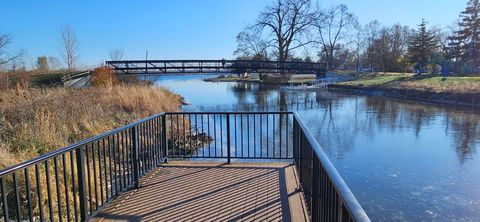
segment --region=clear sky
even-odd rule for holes
[[[40,55],[60,57],[60,28],[66,24],[74,29],[80,44],[79,50],[82,64],[94,65],[108,59],[108,51],[115,48],[124,48],[126,59],[143,59],[148,49],[150,59],[232,58],[236,46],[235,37],[243,27],[253,22],[263,7],[274,0],[107,0],[0,0],[0,32],[9,34],[14,38],[10,50],[24,49],[32,59]],[[375,19],[386,25],[398,23],[415,27],[423,17],[432,25],[448,26],[458,19],[459,12],[464,9],[467,0],[320,0],[320,5],[324,7],[342,3],[347,5],[357,16],[362,24]]]

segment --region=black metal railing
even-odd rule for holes
[[[106,61],[106,64],[119,74],[144,74],[148,73],[153,74],[184,73],[243,73],[247,72],[268,73],[310,74],[325,74],[326,68],[326,64],[322,63],[305,62],[269,61],[239,60],[124,60],[122,61]]]
[[[323,151],[297,115],[291,112],[173,112],[158,114],[142,120],[46,154],[0,171],[0,217],[7,221],[15,220],[44,221],[84,221],[102,209],[116,197],[130,188],[139,186],[140,178],[158,166],[169,158],[194,159],[224,159],[229,162],[233,159],[269,159],[273,161],[283,159],[293,159],[298,170],[300,180],[313,221],[369,221],[365,213]]]
[[[291,137],[292,129],[291,125],[293,121],[293,113],[289,112],[234,112],[230,113],[220,112],[184,112],[180,113],[167,113],[166,117],[168,140],[170,142],[168,156],[170,158],[226,158],[228,163],[232,159],[291,159],[293,155],[293,149]]]
[[[162,147],[162,118],[163,114],[159,114],[140,121],[46,154],[36,158],[0,171],[1,208],[0,217],[7,221],[15,220],[44,221],[83,221],[100,210],[121,193],[131,187],[138,186],[139,178],[154,168],[164,160],[166,152]]]
[[[293,121],[294,159],[295,165],[298,172],[301,185],[311,217],[311,221],[370,221],[365,212],[336,169],[333,165],[324,151],[299,117],[295,114],[294,123]]]

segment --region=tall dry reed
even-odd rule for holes
[[[74,142],[93,136],[145,117],[161,112],[178,110],[181,104],[181,97],[161,88],[149,86],[129,85],[119,85],[108,87],[92,87],[83,89],[55,88],[47,88],[43,89],[21,86],[0,90],[0,169],[8,166],[39,155]]]

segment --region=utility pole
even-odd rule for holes
[[[148,66],[148,50],[146,50],[145,63],[145,76],[144,76],[146,81],[147,77],[148,69],[147,70]]]

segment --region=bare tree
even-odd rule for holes
[[[363,37],[363,27],[359,26],[358,25],[355,31],[354,41],[355,47],[355,61],[356,71],[358,72],[362,70],[361,58],[362,54],[362,50],[364,50],[365,43],[365,39]]]
[[[367,48],[366,55],[368,58],[368,60],[370,71],[374,71],[374,60],[375,42],[379,36],[380,24],[377,20],[374,20],[366,25],[364,29],[367,44]]]
[[[6,49],[9,44],[11,44],[11,38],[9,35],[0,33],[0,67],[17,59],[21,57],[23,53],[22,52],[18,52],[17,54],[12,55],[7,52]]]
[[[237,35],[237,48],[233,55],[244,57],[254,57],[260,55],[265,58],[267,58],[267,51],[268,45],[267,41],[263,40],[259,31],[254,29],[248,28]]]
[[[372,65],[379,69],[381,68],[385,72],[392,71],[396,72],[400,71],[405,72],[407,64],[406,55],[407,50],[410,37],[410,30],[407,26],[403,26],[399,24],[396,24],[390,27],[382,27],[378,33],[378,35],[373,42],[371,48],[373,49],[367,51],[367,56],[369,56],[371,60]]]
[[[320,12],[320,15],[315,24],[319,33],[319,42],[321,47],[321,51],[323,52],[326,59],[327,64],[327,68],[330,70],[336,68],[334,67],[335,61],[334,63],[335,54],[337,50],[342,50],[337,46],[346,38],[348,34],[349,28],[353,28],[357,27],[358,23],[356,18],[353,13],[350,13],[346,5],[341,4],[337,6],[332,7],[326,11]]]
[[[79,56],[77,51],[78,49],[78,41],[73,30],[69,27],[68,26],[64,26],[61,30],[61,34],[62,54],[63,58],[69,72],[71,72],[75,70]]]
[[[316,19],[317,14],[311,9],[311,0],[276,0],[274,4],[267,6],[260,16],[255,26],[261,30],[268,30],[273,38],[269,43],[276,49],[276,53],[279,61],[286,61],[293,50],[303,47],[312,42],[308,38],[308,33],[309,29]]]
[[[61,67],[61,63],[58,58],[54,57],[48,57],[48,61],[49,67],[51,70],[59,70]]]
[[[376,50],[375,52],[380,60],[378,61],[381,66],[383,67],[383,72],[387,72],[388,68],[391,64],[390,65],[391,60],[390,58],[392,54],[391,50],[393,49],[392,44],[392,39],[389,28],[385,27],[383,27],[380,31],[380,32],[378,40],[376,40],[374,45]]]
[[[109,56],[112,61],[119,61],[123,60],[124,50],[120,48],[117,48],[109,51]]]
[[[393,67],[391,67],[392,71],[401,71],[404,73],[406,72],[407,64],[406,54],[407,52],[409,42],[411,35],[411,29],[407,26],[403,26],[399,24],[395,24],[391,29],[392,47],[392,53],[391,60],[392,58]]]

